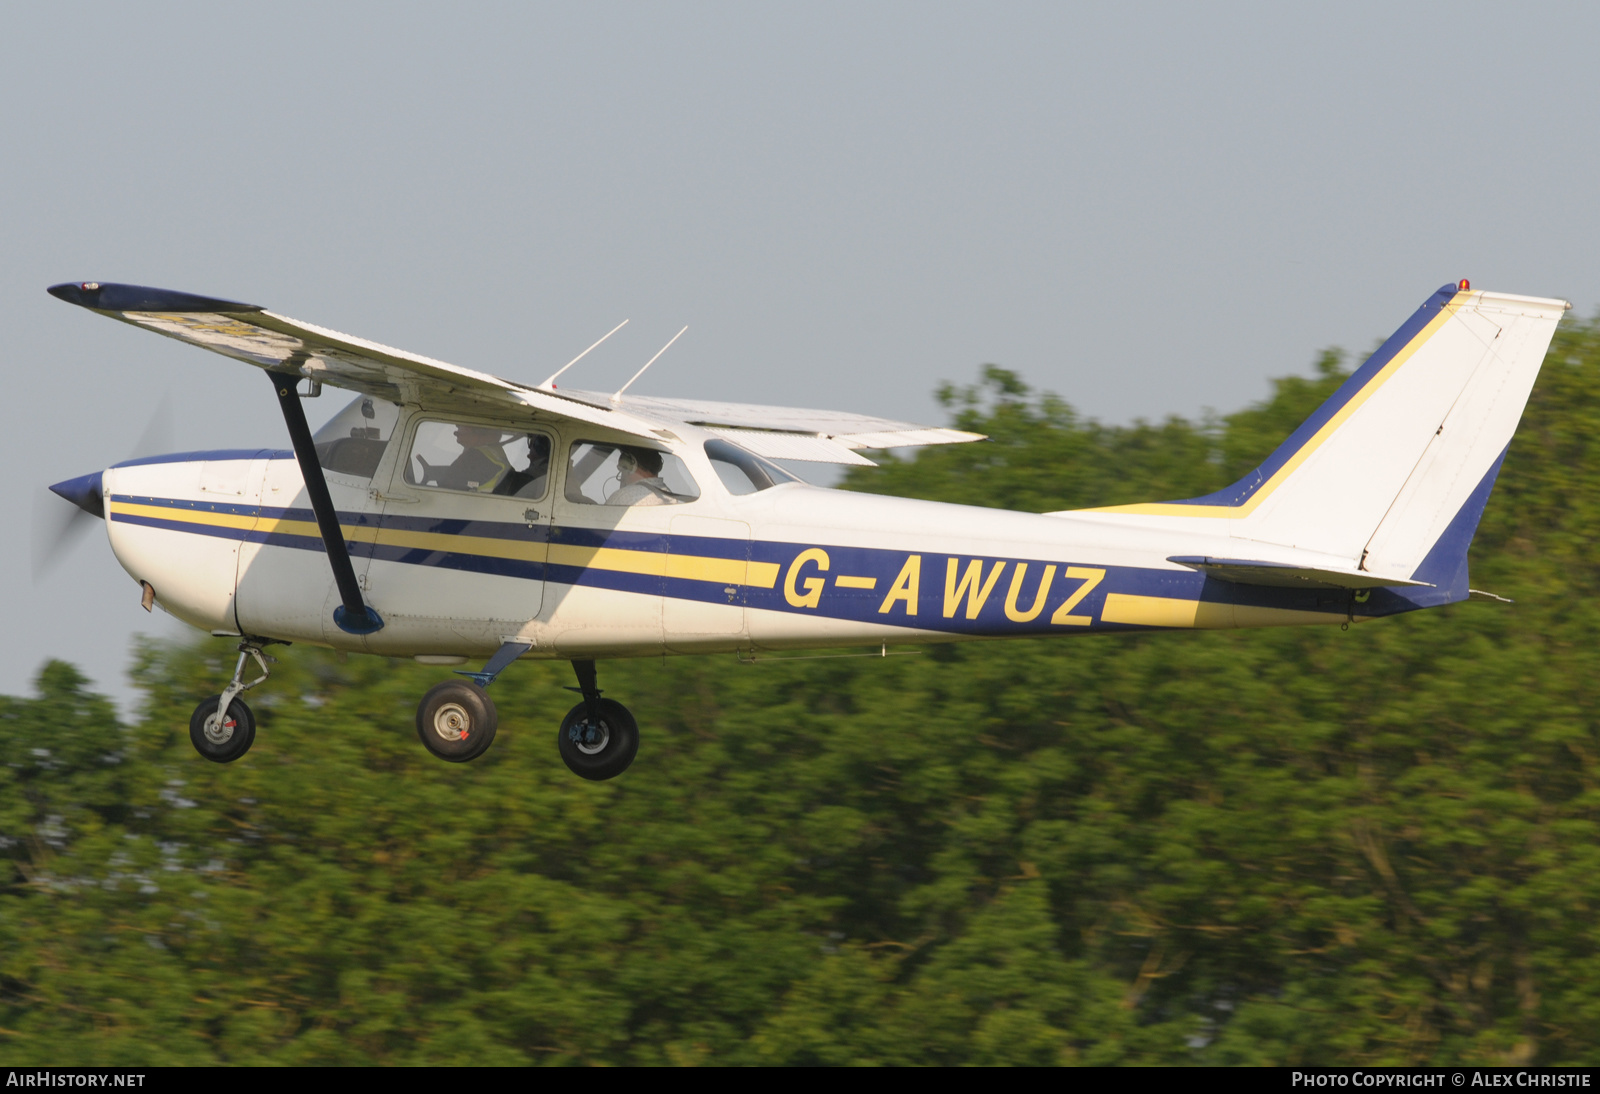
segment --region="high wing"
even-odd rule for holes
[[[425,403],[431,407],[479,411],[501,407],[531,408],[556,417],[587,422],[647,438],[656,437],[654,424],[621,410],[568,398],[547,389],[536,389],[272,313],[258,306],[142,286],[88,282],[60,284],[47,289],[55,297],[102,314],[274,372],[296,372],[309,379],[398,403]]]
[[[985,440],[984,435],[945,428],[935,428],[855,413],[702,400],[628,396],[626,403],[630,410],[662,420],[693,425],[726,437],[762,457],[873,466],[873,461],[859,455],[858,450],[922,446]],[[595,392],[569,391],[565,394],[595,405],[602,405],[609,397]]]
[[[718,402],[628,396],[625,405],[603,394],[524,385],[279,315],[259,306],[162,289],[123,284],[86,282],[57,284],[47,290],[58,299],[274,372],[296,372],[312,380],[394,402],[481,411],[498,407],[530,408],[551,416],[590,423],[647,438],[661,436],[661,426],[682,423],[708,428],[765,457],[872,465],[856,450],[964,442],[984,439],[981,435],[849,413]]]

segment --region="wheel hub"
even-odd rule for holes
[[[218,714],[214,713],[206,719],[204,727],[204,735],[211,744],[220,746],[231,740],[237,727],[237,722],[234,718],[219,719]]]
[[[464,707],[456,703],[445,703],[434,714],[433,727],[436,734],[441,738],[448,741],[458,741],[465,740],[469,737],[471,726],[471,717]]]
[[[587,755],[594,755],[604,750],[610,742],[610,731],[608,726],[603,720],[597,724],[585,720],[572,726],[567,735],[579,751]]]

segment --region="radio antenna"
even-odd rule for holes
[[[542,388],[553,388],[555,380],[590,352],[597,347],[623,326],[628,323],[626,319],[548,378],[548,379],[538,386]]]
[[[680,337],[688,329],[686,325],[652,358],[609,399],[613,406],[618,405],[624,392]]]

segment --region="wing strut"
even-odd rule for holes
[[[336,512],[329,493],[297,389],[299,375],[269,371],[283,413],[342,603],[333,613],[334,622],[342,631],[357,635],[373,634],[384,626],[384,622],[375,610],[365,604]]]

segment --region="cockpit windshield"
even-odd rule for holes
[[[705,443],[705,452],[723,485],[734,495],[743,495],[758,492],[782,483],[799,481],[796,477],[773,464],[728,441],[717,439]]]
[[[367,396],[358,396],[316,432],[313,439],[319,459],[325,471],[369,479],[375,474],[399,416],[399,406]]]

